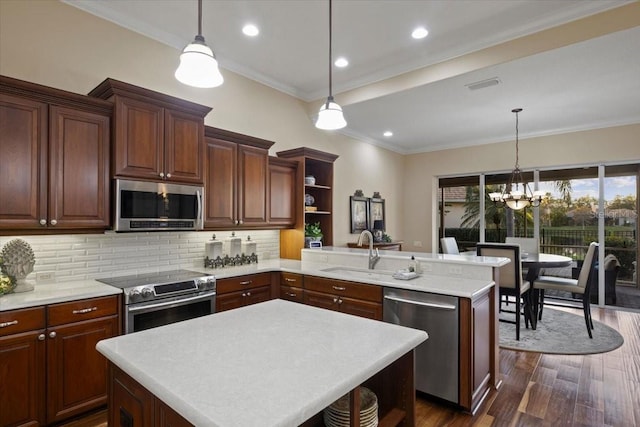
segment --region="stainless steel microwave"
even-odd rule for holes
[[[114,227],[114,231],[149,231],[172,230],[201,230],[203,226],[203,187],[190,185],[116,179],[115,186],[115,196],[116,201]]]

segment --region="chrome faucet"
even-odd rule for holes
[[[369,256],[368,269],[374,269],[376,264],[380,259],[378,248],[375,248],[375,255],[373,245],[374,241],[372,233],[368,230],[363,230],[360,235],[357,242],[357,246],[362,246],[363,241],[363,237],[366,235],[368,237],[369,245]]]

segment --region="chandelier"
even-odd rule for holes
[[[523,178],[522,173],[519,167],[518,154],[519,145],[518,132],[518,115],[522,110],[522,108],[516,108],[511,111],[516,114],[516,157],[515,166],[502,193],[496,192],[489,193],[489,198],[497,205],[505,205],[514,210],[519,210],[531,205],[533,207],[538,207],[546,193],[537,190],[532,192],[527,183]],[[523,190],[518,190],[521,184]]]

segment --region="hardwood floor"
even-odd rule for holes
[[[419,396],[416,413],[416,427],[437,426],[595,426],[640,426],[640,313],[592,308],[593,318],[618,330],[623,336],[625,341],[622,347],[609,353],[581,356],[554,355],[500,350],[500,370],[503,381],[501,388],[496,392],[490,394],[474,416],[469,415],[430,401]],[[106,410],[64,425],[64,427],[106,427]],[[582,310],[565,309],[580,315]]]

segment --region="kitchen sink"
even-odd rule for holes
[[[321,270],[321,271],[334,273],[342,275],[348,278],[359,279],[382,280],[387,280],[392,279],[393,271],[373,270],[349,267],[333,267],[325,269]]]

